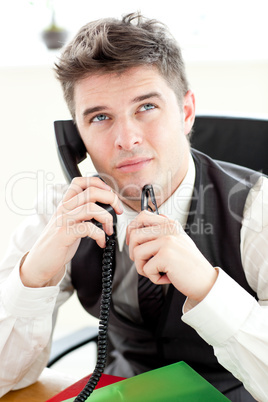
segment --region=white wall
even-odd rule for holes
[[[62,180],[61,172],[59,168],[53,134],[53,121],[59,117],[70,118],[62,98],[61,90],[50,67],[13,67],[11,68],[1,68],[0,73],[0,79],[1,95],[0,99],[1,121],[1,132],[2,144],[0,157],[1,175],[0,179],[1,193],[0,206],[2,225],[1,251],[0,255],[2,256],[7,245],[7,238],[12,230],[30,211],[33,206],[33,200],[37,195],[37,184],[34,178],[38,176],[50,174],[49,178],[55,175],[55,180]],[[6,203],[5,192],[7,199]]]
[[[197,112],[205,112],[203,111],[229,113],[247,115],[268,116],[268,61],[261,62],[248,60],[244,61],[200,62],[188,63],[188,73],[192,87],[196,95],[197,101]]]

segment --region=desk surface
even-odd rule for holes
[[[12,391],[5,395],[1,398],[1,402],[27,402],[43,402],[55,395],[67,387],[71,385],[76,381],[75,379],[58,372],[52,369],[48,369],[46,368],[41,375],[38,381],[34,384],[28,387],[16,391]]]

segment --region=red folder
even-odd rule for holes
[[[80,393],[87,383],[90,377],[91,376],[87,376],[65,389],[55,396],[46,401],[47,402],[61,402],[66,400],[67,399],[75,397]],[[112,384],[125,379],[125,378],[113,376],[102,374],[102,375],[95,389],[103,387],[107,385]]]

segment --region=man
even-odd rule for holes
[[[266,243],[268,222],[267,209],[267,180],[258,174],[239,167],[218,164],[207,157],[191,149],[187,137],[192,129],[195,113],[195,98],[188,85],[179,47],[161,24],[133,14],[121,20],[105,20],[87,24],[65,49],[56,68],[57,76],[62,85],[65,98],[83,141],[100,177],[74,179],[66,191],[58,189],[59,194],[53,194],[51,203],[56,207],[58,198],[64,194],[53,216],[36,216],[17,232],[8,258],[3,264],[1,276],[1,367],[0,372],[2,394],[11,389],[24,386],[35,380],[47,362],[53,318],[59,306],[69,295],[73,286],[85,310],[95,315],[99,315],[102,249],[105,245],[105,234],[113,234],[113,217],[95,202],[112,205],[117,217],[116,231],[117,235],[116,255],[109,329],[109,338],[113,349],[106,372],[127,377],[181,360],[185,361],[234,401],[253,401],[253,397],[263,401],[267,400],[268,326],[266,301],[268,297]],[[139,288],[142,277],[148,277],[164,295],[164,303],[154,316],[155,309],[151,308],[149,317],[144,316]],[[141,189],[147,184],[153,184],[160,215],[140,209]],[[102,223],[102,229],[92,223],[92,218]],[[205,233],[201,230],[202,222],[210,229]],[[243,382],[249,393],[236,378]],[[263,211],[263,220],[258,218]]]

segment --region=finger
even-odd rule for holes
[[[163,258],[163,253],[161,253],[161,247],[162,243],[160,239],[155,240],[150,242],[136,247],[135,252],[135,263],[138,274],[148,277],[153,283],[160,284],[170,283],[169,279],[166,274],[166,257]]]
[[[136,247],[144,243],[154,240],[159,236],[161,235],[162,230],[162,226],[160,225],[156,225],[148,227],[143,227],[138,229],[132,230],[129,239],[129,256],[131,260],[134,260],[134,251]]]
[[[164,216],[155,214],[149,211],[143,211],[128,225],[126,233],[126,243],[129,244],[129,240],[132,231],[143,227],[160,225],[169,222],[168,218]]]
[[[86,221],[88,222],[82,222],[72,225],[71,224],[68,228],[69,233],[66,234],[70,235],[76,239],[81,238],[89,237],[95,240],[100,247],[104,248],[106,244],[106,239],[105,232],[100,228],[91,222]]]
[[[63,208],[70,211],[84,204],[91,202],[95,203],[96,202],[102,203],[104,204],[111,205],[113,209],[114,209],[116,213],[121,214],[123,210],[121,202],[116,194],[111,190],[108,191],[105,189],[90,186],[80,193],[66,201],[62,205]]]
[[[161,285],[168,284],[172,283],[171,282],[168,276],[168,272],[165,272],[166,268],[165,260],[162,260],[158,253],[157,253],[154,257],[145,262],[143,269],[144,275],[150,279],[153,283]]]
[[[149,242],[138,245],[137,245],[133,251],[134,256],[133,261],[134,261],[136,266],[137,272],[141,275],[147,276],[144,271],[144,265],[152,258],[156,255],[159,250],[158,238]]]
[[[109,186],[99,178],[97,177],[77,177],[72,180],[72,181],[69,187],[63,198],[63,202],[65,202],[72,198],[76,196],[89,187],[92,186],[108,191],[111,191],[111,187]]]
[[[113,218],[111,214],[106,210],[100,206],[94,203],[87,203],[65,214],[59,216],[57,224],[66,226],[71,225],[85,221],[89,221],[93,219],[102,224],[104,231],[110,236],[113,232]]]
[[[161,236],[174,235],[178,235],[182,230],[181,226],[177,221],[171,220],[166,217],[165,216],[162,220],[161,217],[156,219],[151,226],[142,226],[137,229],[133,227],[129,229],[127,241],[129,245],[130,254],[130,258],[134,258],[132,252],[136,245],[145,242],[149,241],[153,239]]]

